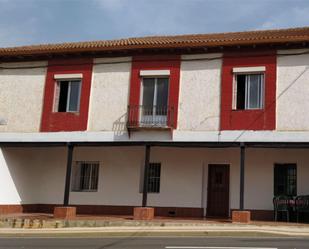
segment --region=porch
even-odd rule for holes
[[[64,144],[55,143],[45,144],[22,143],[16,144],[2,144],[2,154],[1,163],[7,167],[7,173],[2,169],[3,177],[9,177],[7,188],[1,188],[1,196],[5,196],[1,202],[0,213],[5,214],[20,212],[29,213],[52,213],[55,206],[76,206],[78,215],[123,215],[128,217],[132,215],[134,207],[146,206],[155,208],[155,217],[200,219],[204,217],[211,217],[211,202],[217,205],[224,205],[223,209],[227,210],[227,214],[220,217],[229,219],[233,210],[249,210],[251,214],[251,220],[273,220],[274,172],[274,165],[278,163],[283,164],[297,164],[296,185],[298,195],[309,193],[309,186],[306,180],[309,176],[307,153],[307,144],[301,143],[201,143],[143,142],[95,143],[64,143]],[[77,162],[95,162],[99,162],[98,183],[96,191],[73,191],[72,186],[74,177],[72,173]],[[209,185],[212,178],[227,183],[221,175],[210,177],[212,165],[226,165],[228,169],[228,190],[225,202],[221,200],[210,199]],[[149,186],[149,182],[144,181],[148,172],[145,171],[151,163],[161,163],[159,191],[151,193],[144,191],[144,186]]]

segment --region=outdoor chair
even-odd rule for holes
[[[304,213],[309,212],[309,196],[297,196],[295,200],[295,209],[297,218],[297,222],[299,222],[299,217],[301,213]]]
[[[290,200],[291,199],[287,196],[275,196],[273,199],[274,208],[275,220],[276,222],[278,219],[278,212],[285,213],[287,222],[289,222],[289,218],[290,214],[289,215],[289,210],[290,204],[289,206]]]

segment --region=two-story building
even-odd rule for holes
[[[304,195],[309,193],[309,28],[304,28],[230,33],[134,38],[106,41],[84,42],[27,46],[0,49],[0,214],[20,212],[52,212],[57,206],[75,206],[79,214],[133,214],[133,207],[154,207],[155,215],[161,216],[212,217],[229,217],[233,210],[250,211],[252,219],[273,219],[273,196],[278,195]]]

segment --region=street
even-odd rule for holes
[[[66,249],[106,249],[104,248],[113,249],[173,249],[252,249],[281,249],[285,248],[298,249],[302,249],[309,248],[309,238],[297,238],[251,237],[135,237],[130,237],[88,238],[20,238],[0,238],[0,249],[33,249],[31,248],[39,249],[49,248]]]

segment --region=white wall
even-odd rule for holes
[[[0,132],[35,132],[39,131],[41,120],[41,116],[43,104],[43,98],[45,82],[46,68],[17,69],[11,70],[13,69],[8,70],[0,69],[0,118],[7,120],[7,125],[0,125]],[[42,66],[46,65],[46,62],[26,62],[22,63],[4,63],[0,64],[3,67],[29,67]]]
[[[288,130],[301,131],[309,131],[309,115],[306,114],[309,112],[308,95],[309,97],[309,54],[284,56],[279,54],[286,54],[308,52],[308,50],[278,50],[277,67],[277,91],[276,89],[277,97],[277,112],[276,116],[277,130],[288,131]]]
[[[207,208],[207,182],[208,164],[230,164],[230,209],[239,209],[239,149],[173,148],[165,148],[153,147],[151,153],[151,162],[161,162],[161,177],[160,194],[151,193],[148,197],[148,205],[152,206],[173,207],[186,207]],[[66,171],[66,148],[2,148],[0,156],[0,204],[38,203],[55,204],[61,204],[63,200],[65,175]],[[142,178],[141,174],[144,161],[144,147],[80,147],[74,149],[74,161],[100,161],[98,192],[70,192],[70,204],[109,205],[125,205],[140,206],[142,201],[142,193],[140,193]],[[309,194],[309,164],[308,149],[246,149],[245,179],[245,209],[272,210],[274,163],[297,163],[297,188],[299,194]]]
[[[31,148],[0,148],[0,204],[27,204],[36,203],[40,201],[40,197],[39,193],[41,188],[44,187],[44,182],[41,181],[46,172],[40,165],[45,165],[43,157],[42,163],[38,164],[36,160],[40,155],[40,149],[35,151]]]
[[[178,130],[207,131],[219,130],[220,104],[221,67],[222,59],[208,60],[210,58],[216,58],[222,56],[221,54],[201,54],[199,55],[183,55],[181,64],[180,85],[180,93],[178,119]],[[206,59],[206,60],[200,60],[200,59]]]
[[[140,147],[125,147],[121,148],[117,147],[86,147],[84,148],[77,148],[74,153],[74,160],[79,161],[99,161],[100,165],[99,172],[100,176],[98,184],[98,192],[89,193],[77,192],[71,192],[70,203],[75,204],[114,205],[141,205],[142,200],[142,196],[139,192],[140,174],[140,169],[143,163],[144,148]]]
[[[120,132],[126,129],[126,117],[129,93],[130,80],[131,66],[131,62],[126,62],[132,59],[128,57],[123,57],[121,58],[99,58],[94,60],[94,63],[108,63],[106,64],[102,64],[94,65],[93,70],[93,76],[91,89],[89,113],[88,130],[93,131],[111,131]],[[117,64],[113,64],[113,62],[122,62]]]
[[[309,164],[308,149],[246,149],[245,188],[245,208],[251,209],[272,210],[273,208],[272,200],[274,195],[274,163],[297,163],[297,194],[300,195],[304,194],[309,195],[309,186],[308,182],[309,176]]]
[[[178,121],[178,131],[217,131],[219,127],[220,106],[221,59],[206,59],[220,57],[222,54],[198,54],[194,55],[182,55],[180,78],[180,89]],[[0,132],[38,132],[40,127],[46,72],[47,61],[39,61],[37,62],[7,63],[0,64],[4,67],[35,67],[43,66],[43,68],[33,68],[8,70],[0,69],[0,119],[8,120],[6,125],[0,125]],[[125,130],[125,125],[129,93],[131,66],[131,57],[122,57],[118,58],[100,58],[94,59],[94,63],[99,63],[93,67],[92,83],[90,100],[88,126],[88,131],[114,131],[116,135],[120,135]],[[309,92],[308,82],[309,76],[309,54],[301,54],[309,51],[302,49],[296,50],[279,50],[277,61],[277,80],[276,127],[277,131],[309,131],[309,115],[305,115],[309,110],[308,100]],[[295,53],[299,55],[291,55]],[[288,56],[282,54],[289,54]]]
[[[238,154],[237,149],[229,149],[224,151],[220,149],[192,149],[170,148],[153,148],[151,154],[151,162],[161,162],[161,191],[157,194],[149,194],[148,204],[153,206],[178,207],[206,207],[206,198],[202,197],[207,195],[207,175],[203,182],[203,168],[210,163],[231,163],[231,169],[231,207],[235,208],[238,202]],[[7,148],[2,150],[4,155],[0,162],[0,169],[2,173],[0,177],[1,190],[1,204],[32,203],[61,204],[63,199],[66,163],[66,148]],[[98,192],[70,192],[70,204],[111,205],[130,205],[137,206],[141,205],[142,199],[141,187],[142,179],[142,169],[144,162],[144,147],[76,147],[74,151],[74,161],[100,161]],[[222,160],[222,153],[226,155]]]

